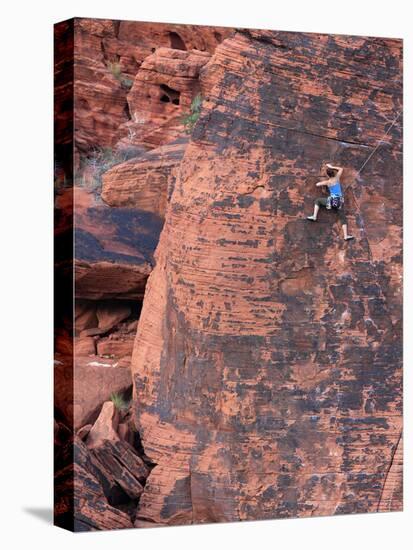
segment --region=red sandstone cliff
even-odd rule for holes
[[[179,168],[156,254],[156,267],[149,277],[132,360],[135,416],[145,451],[154,464],[139,502],[136,526],[352,513],[401,508],[400,476],[401,390],[401,117],[359,177],[357,171],[401,110],[401,42],[397,40],[264,31],[241,30],[218,46],[212,58],[200,71],[203,109]],[[322,212],[316,225],[305,221],[317,192],[313,185],[326,160],[345,166],[344,185],[350,228],[357,240],[344,244],[332,213]]]
[[[56,516],[73,520],[67,495],[74,491],[76,530],[393,510],[402,507],[401,375],[401,116],[360,176],[356,173],[401,110],[401,43],[397,40],[300,34],[146,23],[77,19],[74,26],[76,183],[74,228],[76,255],[74,265],[59,256],[65,242],[70,245],[73,199],[64,173],[62,189],[57,189],[57,262],[64,273],[76,268],[74,345],[65,326],[59,328],[56,367],[57,486],[64,498],[56,504]],[[316,194],[314,184],[325,160],[346,166],[344,184],[351,231],[358,240],[344,245],[331,213],[322,212],[318,225],[304,221]],[[164,218],[166,222],[156,254],[156,266],[148,282],[132,360],[135,428],[128,409],[116,411],[109,401],[112,391],[128,395],[132,381],[128,369],[143,293]],[[71,86],[64,86],[64,58],[57,66],[57,132],[66,148],[73,134],[62,105],[69,105]],[[200,90],[204,98],[201,115],[188,143],[180,117]],[[111,169],[95,165],[102,148],[109,148]],[[134,158],[121,163],[119,150]],[[75,354],[74,374],[67,361]]]

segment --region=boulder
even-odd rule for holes
[[[95,355],[96,353],[96,343],[94,338],[90,336],[84,336],[79,338],[75,338],[74,344],[74,348],[76,356],[80,356]]]
[[[122,393],[128,390],[132,383],[130,371],[127,364],[122,367],[117,360],[107,359],[102,360],[98,358],[94,359],[87,357],[77,357],[74,367],[70,364],[69,360],[55,365],[55,406],[65,418],[68,426],[72,426],[76,430],[83,426],[96,420],[104,402],[109,401],[111,393]]]
[[[117,429],[119,421],[119,414],[113,402],[111,401],[106,401],[103,405],[98,417],[90,431],[87,438],[87,445],[89,449],[102,445],[105,440],[112,440],[116,441],[120,438],[117,433]]]
[[[89,328],[96,327],[98,323],[96,313],[96,306],[94,302],[82,300],[75,300],[75,330],[77,334],[84,330]]]
[[[187,139],[182,139],[176,142],[158,147],[137,158],[115,166],[103,175],[102,198],[109,206],[136,207],[144,211],[151,212],[163,218],[165,213],[167,198],[173,188],[176,176],[176,169],[182,159],[187,143]]]
[[[129,422],[123,422],[118,425],[118,434],[121,440],[128,442],[129,444],[133,444],[133,434],[130,428]]]
[[[86,439],[92,427],[92,425],[91,424],[87,424],[79,429],[76,433],[77,437],[83,441]]]
[[[90,299],[107,299],[127,297],[129,299],[141,300],[143,298],[146,281],[149,274],[152,268],[151,264],[147,262],[139,262],[135,265],[121,262],[114,259],[113,261],[76,260],[76,291],[82,296],[86,296]],[[83,240],[84,235],[79,236],[79,243]]]
[[[115,303],[102,303],[97,306],[96,315],[97,315],[98,323],[99,328],[109,330],[113,328],[122,321],[126,319],[130,316],[131,312],[131,308],[128,304],[124,304],[119,301]]]
[[[129,514],[120,509],[124,494],[111,474],[87,448],[80,438],[75,437],[62,451],[58,461],[55,479],[55,490],[56,497],[54,509],[56,525],[67,528],[73,531],[89,531],[128,528],[132,527],[132,522]]]
[[[150,471],[143,461],[136,453],[132,446],[127,442],[113,439],[109,440],[105,439],[99,444],[94,447],[92,453],[111,475],[129,498],[136,499],[140,497],[143,491],[143,486]]]
[[[137,504],[150,469],[131,445],[124,441],[104,440],[95,448],[89,450],[80,437],[76,436],[64,444],[55,456],[57,462],[56,479],[55,521],[57,525],[76,531],[84,531],[103,530],[132,527],[132,519],[135,515]]]
[[[158,242],[163,221],[158,215],[134,208],[111,208],[98,200],[94,193],[85,189],[75,187],[76,215],[74,219],[75,259],[75,296],[77,300],[85,300],[142,299],[147,278],[152,268],[153,254]],[[56,246],[58,250],[67,248],[67,240],[73,231],[72,227],[64,228],[57,227]],[[67,190],[58,195],[56,202],[56,209],[62,209],[73,191]],[[58,269],[71,268],[62,261]]]
[[[115,339],[103,338],[98,341],[97,348],[97,352],[99,356],[111,356],[121,358],[126,357],[130,357],[132,353],[134,340],[134,336],[131,335],[129,338],[123,338]]]

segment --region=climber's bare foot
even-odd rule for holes
[[[313,216],[309,216],[308,215],[307,220],[314,221],[318,221],[316,220],[318,219]]]
[[[345,242],[346,241],[354,239],[354,236],[349,235],[345,237],[344,238]]]

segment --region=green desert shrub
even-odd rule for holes
[[[107,66],[109,70],[114,77],[114,78],[120,82],[121,86],[127,89],[131,88],[133,84],[133,80],[127,77],[122,75],[121,66],[119,62],[109,62],[111,61],[107,62]]]
[[[121,411],[126,411],[130,406],[130,401],[125,399],[122,394],[118,393],[112,393],[110,397],[111,400],[117,410],[123,412]]]
[[[185,128],[185,132],[188,134],[192,133],[193,128],[199,117],[201,111],[202,103],[202,98],[201,94],[197,94],[192,100],[190,108],[190,112],[184,115],[181,120]]]
[[[107,66],[110,71],[114,77],[115,78],[118,80],[122,79],[121,78],[121,67],[119,62],[110,62],[110,60],[107,64]]]

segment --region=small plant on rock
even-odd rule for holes
[[[202,98],[201,94],[197,94],[193,99],[191,103],[190,109],[190,113],[187,114],[182,117],[182,122],[185,127],[185,131],[188,135],[192,132],[193,128],[199,117],[201,111],[202,103]]]
[[[79,169],[76,171],[75,184],[88,189],[99,195],[102,183],[102,177],[104,173],[114,166],[124,162],[142,154],[142,149],[131,146],[116,150],[108,147],[101,148],[97,147],[90,151],[87,156],[81,157]]]
[[[119,62],[109,62],[111,61],[107,62],[107,66],[109,70],[112,74],[115,79],[119,81],[122,87],[128,90],[132,87],[134,81],[126,76],[123,76],[122,73],[121,66]]]
[[[129,409],[130,405],[130,401],[125,399],[120,393],[112,393],[110,397],[111,400],[115,407],[118,411],[123,412]]]
[[[121,67],[119,62],[108,62],[107,65],[108,68],[114,77],[115,78],[118,80],[122,79],[121,78]]]

